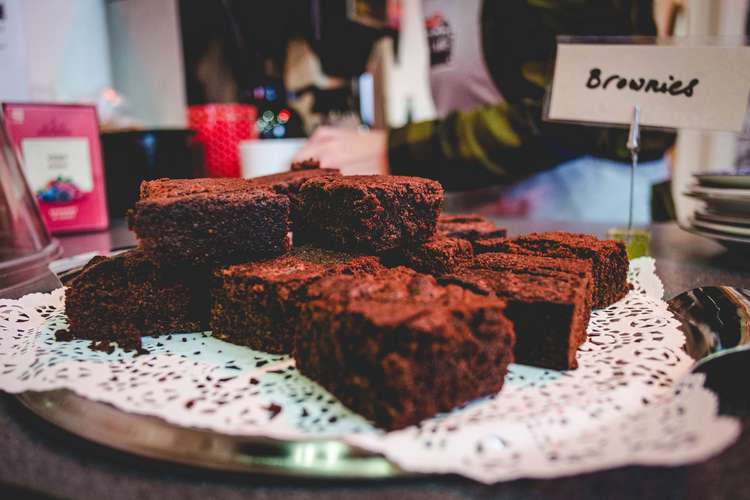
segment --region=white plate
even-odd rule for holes
[[[746,197],[737,197],[716,195],[712,193],[708,193],[702,191],[710,188],[699,188],[703,190],[697,192],[698,186],[694,190],[684,193],[687,196],[699,199],[705,202],[707,206],[712,212],[719,213],[723,215],[740,216],[738,217],[750,216],[750,196]]]
[[[693,219],[692,224],[696,227],[730,235],[750,238],[750,228],[746,228],[725,224],[714,223],[700,220]]]
[[[705,187],[750,189],[750,175],[734,174],[719,175],[715,174],[697,174],[693,176],[698,180],[700,185]]]
[[[728,188],[708,187],[697,185],[695,185],[690,188],[690,193],[696,194],[712,198],[750,201],[750,189],[734,188]]]
[[[729,235],[697,227],[693,225],[684,226],[680,225],[681,228],[687,231],[716,241],[728,247],[736,248],[741,245],[745,245],[750,246],[750,238]]]
[[[750,228],[750,215],[745,216],[739,215],[732,215],[725,213],[717,213],[709,211],[696,211],[694,215],[695,218],[700,221],[712,223],[725,224],[735,226],[747,227]]]

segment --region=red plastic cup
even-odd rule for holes
[[[206,169],[206,176],[211,177],[240,177],[241,173],[239,153],[239,145],[241,141],[257,138],[258,133],[256,128],[257,110],[254,106],[238,104],[206,104],[208,105],[189,106],[188,111],[188,119],[189,127],[197,132],[195,140],[203,145]]]

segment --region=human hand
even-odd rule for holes
[[[383,130],[373,130],[369,131],[345,129],[324,126],[318,128],[307,142],[296,154],[293,161],[300,161],[311,158],[317,159],[323,168],[339,168],[344,175],[388,174],[387,139],[387,133]]]

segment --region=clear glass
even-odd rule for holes
[[[7,135],[2,116],[0,116],[0,298],[14,298],[23,293],[43,290],[34,289],[34,285],[49,276],[48,264],[62,252],[57,241],[51,238],[43,222],[36,202],[25,180],[18,157],[14,151]]]

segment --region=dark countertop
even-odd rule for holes
[[[297,499],[316,497],[327,498],[495,498],[518,499],[554,498],[616,498],[663,499],[705,498],[728,499],[750,498],[750,417],[745,411],[737,410],[742,419],[743,432],[738,442],[716,457],[700,464],[676,468],[629,467],[553,480],[522,480],[486,486],[456,476],[428,476],[424,478],[358,482],[348,481],[282,479],[257,476],[242,476],[197,470],[138,458],[83,441],[54,428],[28,412],[11,396],[1,395],[0,400],[0,498],[55,497],[123,499],[137,498],[182,499],[245,498],[274,498]],[[750,251],[729,253],[716,243],[684,232],[672,224],[653,226],[652,253],[656,259],[658,273],[665,285],[665,293],[668,298],[683,290],[703,285],[722,284],[750,288]],[[61,241],[67,256],[93,250],[103,251],[132,244],[134,239],[122,222],[117,222],[109,232],[63,237]],[[605,234],[607,226],[502,220],[512,234],[539,230],[560,229]]]

